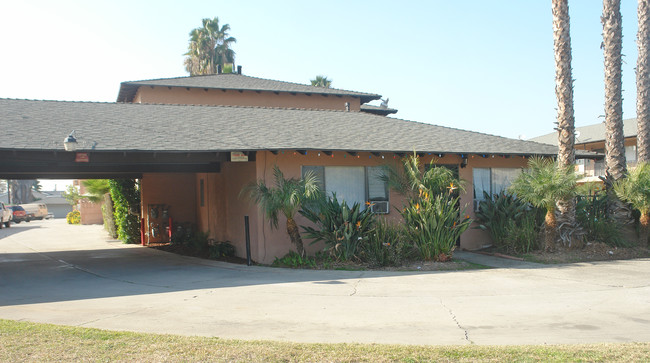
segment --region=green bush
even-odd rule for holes
[[[479,204],[479,209],[476,214],[479,225],[476,228],[488,231],[496,248],[505,252],[522,253],[526,253],[537,247],[539,229],[537,226],[541,225],[544,211],[531,205],[509,194],[502,192],[491,197],[490,195],[484,192],[484,199]]]
[[[511,220],[506,227],[506,237],[504,241],[503,249],[507,252],[522,253],[528,253],[539,248],[539,239],[540,225],[537,221],[535,214],[529,213],[523,216],[516,222]]]
[[[81,220],[80,212],[78,210],[74,210],[70,212],[69,212],[66,217],[66,220],[68,224],[80,224]]]
[[[415,245],[421,258],[427,260],[446,261],[450,259],[457,241],[462,233],[467,229],[472,222],[468,215],[463,217],[458,206],[459,198],[441,194],[430,197],[429,192],[420,192],[420,196],[410,200],[400,214],[404,219],[407,235]]]
[[[236,252],[235,247],[231,243],[227,242],[217,242],[209,246],[209,252],[210,258],[217,259],[223,257],[231,257],[235,256]]]
[[[362,247],[361,257],[363,261],[368,263],[372,267],[397,266],[401,266],[404,261],[409,259],[413,253],[413,245],[406,239],[403,227],[399,225],[390,224],[384,220],[379,220],[375,228],[369,235],[367,242]]]
[[[339,260],[347,261],[358,257],[359,247],[367,241],[369,233],[374,229],[375,217],[369,207],[361,211],[361,205],[357,202],[350,208],[345,201],[339,202],[335,194],[331,198],[324,197],[299,212],[318,227],[302,226],[307,237],[313,240],[312,244],[321,241],[325,242],[326,249]]]
[[[271,266],[277,267],[300,268],[316,268],[316,261],[314,258],[306,256],[304,257],[293,250],[286,255],[281,258],[276,257]]]
[[[607,213],[608,197],[604,191],[599,191],[587,196],[582,195],[577,197],[576,210],[576,219],[585,230],[587,240],[601,242],[605,243],[611,246],[628,246],[629,244],[623,237],[621,231],[622,227],[616,221],[609,217]]]
[[[140,206],[140,197],[139,186],[136,180],[130,179],[113,179],[109,181],[111,197],[113,201],[115,221],[118,238],[125,243],[140,243],[140,218],[139,214]]]

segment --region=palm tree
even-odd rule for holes
[[[311,80],[311,85],[314,86],[326,88],[330,88],[332,81],[333,80],[328,79],[327,76],[317,75],[315,79]]]
[[[91,202],[96,203],[104,201],[106,194],[110,193],[110,187],[107,179],[89,179],[82,182],[85,188],[87,193],[83,197]]]
[[[316,197],[319,193],[317,179],[313,173],[308,173],[301,179],[290,178],[286,179],[277,164],[273,170],[275,187],[268,187],[263,180],[259,180],[244,187],[239,195],[246,195],[261,207],[265,217],[270,223],[272,228],[278,228],[278,219],[279,213],[285,216],[287,220],[286,224],[287,232],[292,242],[296,247],[297,251],[301,256],[305,256],[305,251],[298,227],[294,219],[294,217],[301,207],[304,202]]]
[[[207,18],[202,20],[203,26],[198,28],[193,29],[190,33],[190,42],[188,46],[188,52],[183,55],[187,56],[184,62],[186,70],[193,76],[198,75],[216,74],[218,65],[224,66],[227,63],[234,63],[235,52],[229,47],[236,42],[235,38],[229,36],[230,25],[226,24],[219,26],[219,20],[216,16],[213,20]]]
[[[509,188],[509,192],[526,202],[536,207],[546,209],[545,224],[545,250],[549,251],[553,250],[558,228],[558,222],[556,218],[556,204],[558,200],[568,200],[574,198],[577,178],[572,166],[564,166],[555,162],[551,159],[537,158],[531,158],[528,164],[528,169],[524,170],[513,182]],[[571,242],[571,236],[567,237],[567,242]]]
[[[627,177],[620,180],[615,183],[613,188],[616,194],[620,199],[629,203],[636,209],[640,211],[641,215],[639,221],[641,228],[640,241],[645,245],[648,241],[648,236],[650,232],[650,164],[645,162],[641,162],[631,171]]]
[[[637,97],[637,106],[636,104],[638,129],[637,138],[638,162],[650,162],[650,0],[638,0],[638,32],[637,39],[638,53],[636,73]]]
[[[603,14],[601,19],[603,26],[603,42],[605,70],[605,119],[606,131],[605,152],[606,174],[611,183],[625,177],[626,171],[626,165],[622,115],[622,60],[621,56],[622,44],[622,20],[620,10],[620,0],[603,0]]]
[[[556,67],[556,94],[558,105],[557,109],[558,151],[558,164],[564,167],[573,167],[575,160],[575,127],[573,95],[573,83],[571,67],[572,58],[570,36],[570,22],[568,4],[568,0],[552,0],[555,63]],[[557,207],[560,212],[561,221],[560,226],[565,226],[569,228],[575,228],[575,201],[572,197],[558,199]]]
[[[419,196],[419,194],[426,191],[433,196],[443,194],[452,194],[457,192],[464,191],[463,181],[455,177],[451,170],[443,166],[436,166],[433,159],[427,169],[423,171],[419,155],[415,153],[402,161],[402,169],[391,167],[387,168],[387,173],[382,179],[388,182],[389,186],[399,193],[412,199]]]

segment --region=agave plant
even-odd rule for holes
[[[303,209],[299,212],[318,227],[302,226],[306,236],[314,240],[311,244],[323,241],[326,245],[328,250],[338,259],[345,261],[358,257],[359,248],[362,244],[367,242],[368,236],[375,224],[375,217],[370,208],[361,209],[360,203],[354,203],[350,208],[345,201],[339,202],[335,193],[331,198],[324,196],[316,203]]]

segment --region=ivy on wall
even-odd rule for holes
[[[139,182],[133,179],[113,179],[109,181],[110,192],[114,206],[114,215],[118,238],[125,243],[140,243],[140,218],[139,214],[140,206],[140,193]]]

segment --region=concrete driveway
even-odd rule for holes
[[[185,257],[108,240],[101,226],[68,226],[62,219],[22,223],[0,231],[0,318],[130,331],[212,336],[227,338],[280,340],[302,342],[348,342],[446,345],[451,344],[539,344],[650,341],[650,259],[552,266],[520,264],[512,268],[450,272],[384,272],[308,271],[242,266]]]

